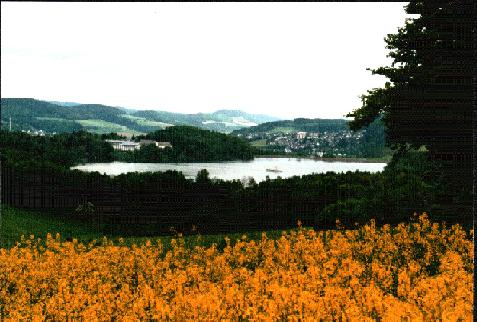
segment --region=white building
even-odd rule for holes
[[[161,149],[165,149],[167,147],[172,148],[172,146],[170,142],[156,142],[156,146]]]
[[[306,137],[307,133],[308,132],[297,132],[296,134],[296,138],[299,139],[304,139]]]
[[[131,141],[117,140],[104,140],[109,143],[113,146],[113,149],[121,151],[132,151],[140,149],[140,144],[136,142]]]

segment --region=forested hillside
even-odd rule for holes
[[[235,110],[222,110],[207,114],[202,113],[192,114],[184,114],[150,110],[146,111],[107,106],[99,104],[83,104],[67,102],[49,102],[27,98],[1,98],[1,105],[2,127],[8,126],[11,118],[12,130],[37,131],[41,130],[47,133],[60,132],[72,132],[82,129],[95,133],[128,132],[137,134],[146,133],[174,125],[187,125],[227,133],[240,128],[256,125],[264,121],[277,120],[275,118],[264,115],[254,115]]]
[[[1,98],[2,112],[2,127],[6,127],[11,117],[12,125],[12,130],[42,130],[47,133],[58,132],[71,132],[83,129],[93,132],[100,133],[106,133],[114,131],[125,131],[130,130],[138,132],[155,130],[156,128],[139,124],[123,116],[124,112],[120,109],[113,107],[96,104],[83,104],[71,106],[62,106],[51,103],[33,99],[20,99]]]
[[[134,139],[138,141],[142,138],[153,139],[157,141],[171,142],[173,148],[160,149],[153,145],[141,146],[140,150],[125,152],[114,151],[111,145],[103,140],[113,136],[105,134],[100,135],[83,131],[43,136],[35,136],[19,132],[0,131],[1,152],[7,161],[20,167],[26,167],[33,168],[40,163],[51,166],[67,168],[79,163],[120,161],[143,162],[182,162],[248,160],[253,159],[254,149],[245,140],[224,134],[192,127],[178,126],[153,132],[145,136],[139,136]]]
[[[229,133],[235,130],[256,125],[265,122],[274,121],[279,119],[270,116],[258,114],[250,114],[237,110],[219,110],[213,113],[207,113],[185,114],[151,110],[145,110],[132,113],[132,116],[145,118],[154,121],[158,121],[176,125],[187,125],[216,131],[224,133]]]
[[[26,133],[16,132],[11,132],[2,130],[0,133],[0,143],[2,157],[9,163],[21,168],[35,168],[41,166],[58,167],[66,169],[78,163],[95,162],[108,162],[113,161],[113,149],[111,145],[103,140],[103,138],[99,135],[82,131],[71,133],[63,133],[50,136],[33,136]]]
[[[163,130],[159,130],[136,138],[138,141],[142,138],[150,139],[161,142],[170,142],[173,148],[159,149],[152,145],[144,146],[139,150],[132,152],[123,152],[117,153],[117,159],[124,161],[145,162],[193,162],[216,161],[247,160],[252,160],[255,150],[243,139],[217,132],[199,129],[195,127],[185,126],[174,126]]]

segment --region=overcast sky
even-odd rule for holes
[[[211,112],[220,109],[239,109],[252,113],[268,114],[287,119],[298,117],[340,118],[360,105],[359,95],[374,87],[384,85],[385,78],[370,73],[366,68],[389,64],[384,38],[389,33],[395,33],[405,20],[404,3],[155,3],[69,3],[1,2],[1,97],[25,97],[49,100],[95,103],[141,109],[153,109],[186,113]]]

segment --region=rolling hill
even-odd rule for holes
[[[82,104],[70,102],[59,102],[55,101],[49,102],[27,98],[1,98],[1,107],[2,127],[7,126],[11,117],[13,130],[42,130],[49,133],[54,132],[70,132],[84,129],[91,132],[98,133],[120,132],[145,133],[176,125],[186,125],[226,133],[246,127],[254,126],[267,121],[274,121],[279,119],[270,116],[249,114],[238,110],[221,110],[211,113],[185,114],[151,110],[137,110],[129,108],[115,107],[98,104]]]
[[[270,122],[265,122],[256,126],[240,129],[233,132],[233,134],[240,134],[245,135],[255,133],[276,133],[280,132],[285,133],[290,133],[303,131],[306,132],[336,132],[349,130],[348,121],[343,119],[316,119],[299,118],[292,120],[282,120]]]

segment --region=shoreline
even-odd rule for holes
[[[286,158],[307,159],[328,162],[348,162],[371,163],[388,163],[390,160],[390,158],[345,158],[341,157],[331,158],[318,157],[304,156],[295,156],[289,155],[291,156],[283,155],[257,155],[259,156],[254,156],[254,158]]]
[[[339,157],[333,158],[313,157],[309,156],[277,155],[257,155],[259,156],[254,156],[254,158],[250,160],[243,160],[205,161],[187,161],[179,162],[175,161],[163,162],[139,162],[131,161],[115,160],[107,162],[96,162],[76,164],[68,168],[73,169],[79,166],[84,166],[90,164],[101,164],[120,163],[131,164],[135,163],[146,164],[175,164],[177,165],[187,163],[191,164],[198,163],[210,163],[247,162],[251,162],[255,159],[261,158],[294,159],[302,159],[319,161],[330,162],[339,162],[362,163],[389,163],[391,158],[347,158]]]

